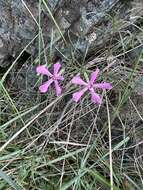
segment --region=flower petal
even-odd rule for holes
[[[62,90],[57,80],[54,80],[56,93],[57,96],[61,95]]]
[[[91,101],[94,103],[100,104],[102,101],[101,97],[96,93],[95,92],[93,88],[90,89],[91,97]]]
[[[37,73],[49,76],[51,77],[52,75],[45,66],[37,66],[36,71]]]
[[[61,75],[59,75],[58,78],[58,80],[64,80],[64,77]]]
[[[58,62],[54,64],[53,67],[54,71],[54,75],[57,75],[61,66],[60,62]]]
[[[98,75],[99,71],[99,69],[97,67],[96,71],[91,73],[90,82],[92,85],[94,83]]]
[[[42,84],[39,88],[40,92],[42,93],[46,93],[49,87],[53,81],[53,79],[50,79],[50,80]]]
[[[83,94],[89,89],[87,88],[85,88],[77,92],[75,92],[72,96],[73,101],[78,102]]]
[[[110,90],[111,88],[112,90],[112,85],[111,84],[106,82],[101,82],[103,83],[98,83],[94,85],[95,88],[106,89]]]
[[[87,83],[83,81],[80,77],[81,76],[77,76],[73,77],[74,78],[70,81],[74,84],[85,85],[87,85]]]

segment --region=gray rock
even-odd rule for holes
[[[88,53],[90,55],[95,50],[105,46],[111,38],[116,32],[113,27],[112,20],[113,17],[118,18],[121,22],[122,18],[135,22],[137,18],[137,12],[131,11],[133,7],[137,6],[141,6],[139,0],[128,1],[118,0],[48,0],[47,5],[50,8],[55,19],[66,39],[68,43],[65,45],[61,37],[54,46],[58,48],[62,51],[68,55],[69,49],[73,46],[83,55],[88,44],[89,48]],[[35,21],[36,19],[38,22],[38,0],[1,0],[0,3],[0,67],[5,67],[11,64],[9,57],[15,59],[24,47],[35,37],[38,32],[38,27]],[[59,32],[55,26],[54,22],[52,21],[44,4],[42,4],[41,11],[41,26],[45,43],[45,46],[48,46],[50,41],[51,35],[51,30],[53,30],[55,36],[60,36]],[[38,51],[38,38],[26,49],[30,54],[35,55]],[[141,10],[139,14],[141,16]],[[122,26],[122,23],[119,24]]]
[[[31,17],[24,5],[23,5],[21,1],[17,0],[10,0],[6,1],[2,0],[0,2],[0,66],[2,67],[6,67],[11,64],[12,57],[15,58],[26,45],[28,43],[32,40],[37,30],[36,25],[34,21]],[[30,8],[31,12],[35,12],[31,9],[36,9],[35,13],[37,11],[36,4],[35,3],[33,7],[31,6],[30,2],[32,2],[33,1],[27,1],[28,3],[28,7],[29,5],[33,8]],[[28,51],[32,52],[31,50]]]

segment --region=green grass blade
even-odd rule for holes
[[[50,16],[58,30],[65,43],[66,43],[66,41],[63,34],[62,33],[62,32],[57,23],[54,17],[53,16],[51,11],[47,5],[48,4],[44,1],[46,0],[42,0],[42,1],[46,8],[48,13],[49,13]]]
[[[22,190],[9,176],[2,171],[0,169],[0,177],[8,183],[13,189],[18,190]]]
[[[13,158],[14,157],[15,157],[21,153],[23,151],[19,150],[14,152],[0,157],[0,161],[8,160]]]
[[[13,118],[7,122],[0,126],[1,129],[5,129],[7,127],[12,123],[22,117],[26,115],[32,111],[33,111],[40,105],[37,105],[33,107],[27,111],[25,111],[25,112],[18,115]]]
[[[111,188],[110,182],[108,182],[108,180],[98,172],[94,170],[92,170],[86,169],[86,173],[87,172],[93,177],[101,184],[105,187],[110,188]],[[120,190],[118,187],[114,186],[113,185],[113,190]]]

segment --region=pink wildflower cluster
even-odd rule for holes
[[[102,100],[100,96],[100,95],[95,92],[96,89],[100,89],[105,90],[105,89],[109,90],[113,87],[112,86],[111,84],[106,82],[96,83],[97,78],[99,73],[99,69],[96,69],[95,72],[92,72],[90,78],[90,80],[85,82],[85,81],[82,80],[79,75],[73,77],[71,81],[72,84],[79,85],[81,89],[77,92],[73,93],[72,97],[73,101],[78,102],[84,94],[84,93],[88,91],[89,92],[91,97],[91,101],[94,103],[100,104]],[[60,70],[61,66],[60,62],[58,62],[53,65],[53,74],[44,66],[39,66],[36,68],[36,72],[40,74],[45,75],[49,77],[49,80],[43,83],[39,88],[39,89],[41,93],[45,93],[47,92],[50,85],[52,85],[53,82],[55,86],[56,95],[58,96],[61,95],[62,91],[62,90],[60,86],[60,81],[64,80],[64,77],[60,74]]]

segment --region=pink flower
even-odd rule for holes
[[[54,83],[56,92],[56,95],[59,96],[61,94],[62,90],[59,84],[60,79],[61,80],[64,80],[64,78],[59,72],[59,68],[60,70],[61,64],[58,62],[54,64],[53,67],[53,73],[52,75],[50,71],[49,73],[49,70],[44,66],[39,66],[36,68],[36,72],[43,75],[47,75],[50,79],[42,84],[39,88],[40,92],[42,93],[46,93],[48,90],[49,86],[53,83]]]
[[[80,100],[81,96],[83,96],[86,91],[90,91],[89,92],[91,96],[91,101],[94,103],[100,104],[102,100],[100,96],[95,92],[95,89],[108,89],[108,90],[112,88],[112,85],[111,84],[106,82],[96,83],[95,82],[97,78],[99,71],[99,69],[96,69],[96,71],[91,73],[90,80],[87,82],[83,81],[80,77],[81,76],[77,76],[73,77],[72,81],[71,81],[72,83],[77,85],[84,86],[84,88],[81,88],[83,89],[79,91],[74,93],[72,98],[73,98],[74,101],[77,102]]]

